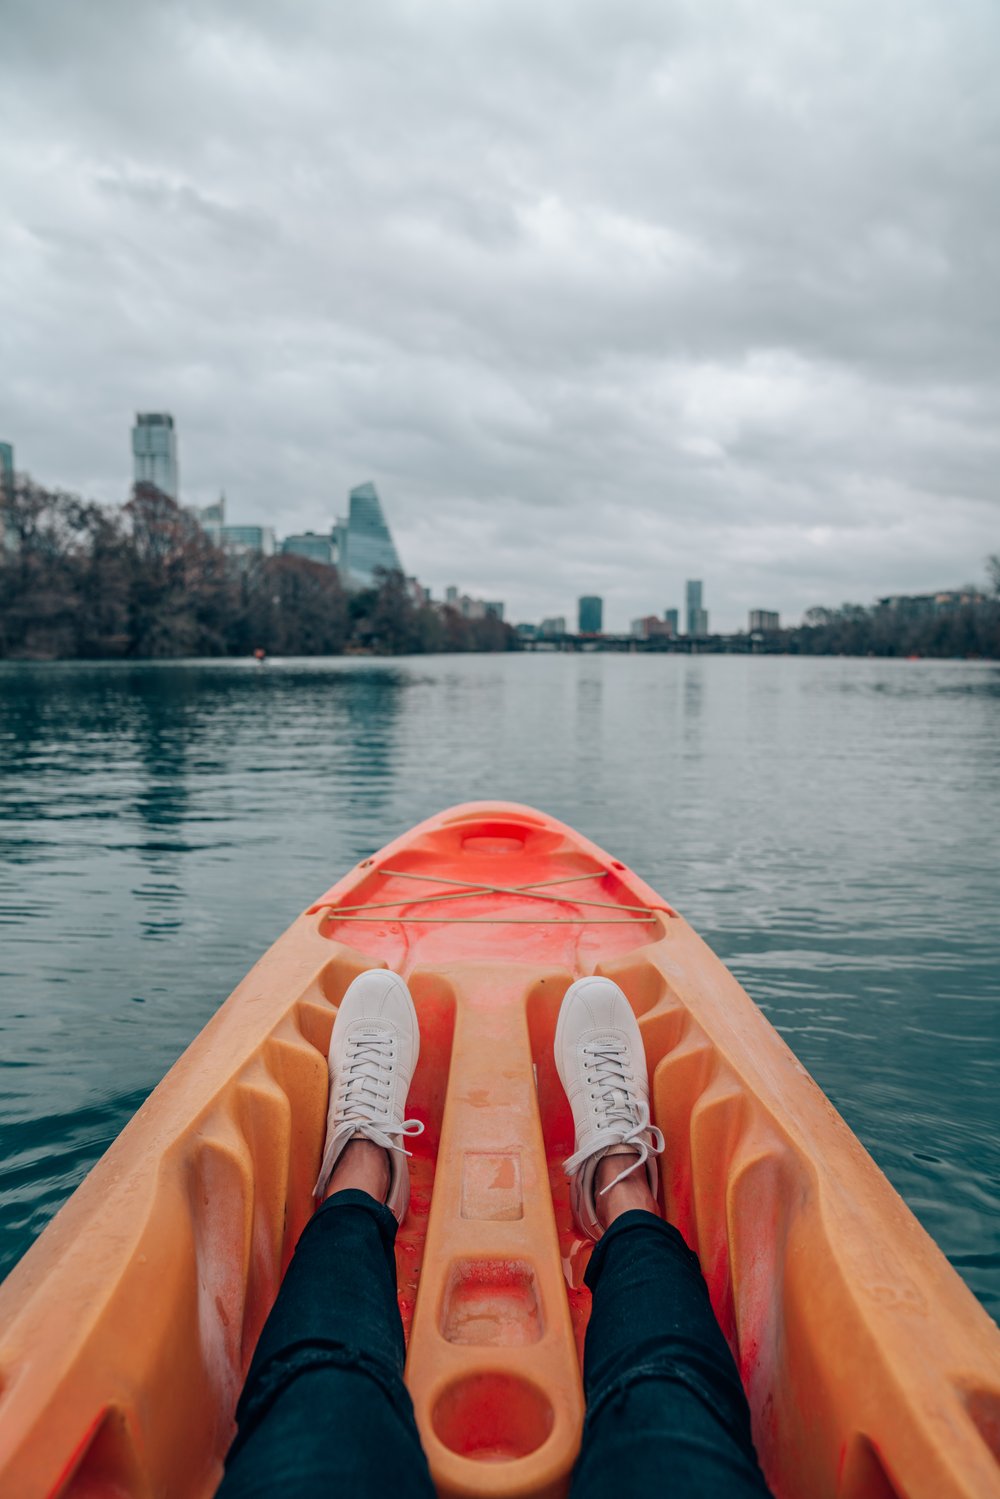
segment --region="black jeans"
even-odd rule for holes
[[[404,1337],[396,1300],[395,1220],[389,1210],[361,1191],[335,1193],[318,1211],[304,1231],[258,1345],[236,1413],[238,1426],[219,1493],[225,1499],[341,1493],[356,1499],[392,1494],[395,1499],[434,1499],[435,1493],[403,1379]],[[613,1494],[667,1492],[675,1499],[746,1499],[768,1495],[752,1444],[748,1407],[732,1357],[713,1315],[697,1259],[673,1227],[649,1213],[634,1211],[621,1216],[598,1243],[585,1276],[594,1299],[586,1340],[584,1370],[587,1410],[580,1455],[572,1478],[571,1499],[606,1499]]]

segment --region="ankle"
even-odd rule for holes
[[[658,1205],[650,1190],[647,1172],[642,1166],[616,1183],[615,1178],[631,1164],[627,1153],[603,1156],[598,1162],[594,1182],[596,1212],[598,1220],[605,1230],[625,1212],[639,1210],[659,1215]]]
[[[384,1149],[370,1141],[362,1138],[348,1141],[332,1173],[324,1197],[324,1201],[336,1192],[353,1189],[365,1192],[381,1203],[387,1199],[390,1181],[390,1168],[388,1154]]]

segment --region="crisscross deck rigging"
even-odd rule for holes
[[[548,887],[604,877],[607,870],[598,870],[513,886],[468,881],[385,868],[372,871],[388,877],[459,887],[426,895],[413,894],[397,899],[338,906],[330,904],[319,907],[332,915],[348,917],[351,921],[372,922],[387,921],[417,924],[519,924],[542,925],[640,924],[655,921],[658,913],[647,907],[576,897],[565,897],[548,893]],[[626,916],[605,917],[577,916],[572,917],[478,916],[380,916],[361,913],[466,899],[489,894],[524,896],[539,901],[634,913]]]

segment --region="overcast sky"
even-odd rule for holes
[[[4,0],[0,68],[0,434],[34,478],[118,502],[131,483],[129,429],[136,409],[169,410],[177,420],[183,500],[204,504],[225,488],[230,519],[325,530],[356,482],[375,479],[405,566],[440,594],[448,582],[507,602],[512,619],[574,612],[578,593],[603,593],[611,627],[682,602],[685,577],[702,577],[714,629],[743,625],[748,607],[804,608],[981,579],[984,554],[1000,549],[1000,9],[995,0],[455,0],[280,0]]]

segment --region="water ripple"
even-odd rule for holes
[[[535,803],[569,821],[632,865],[690,918],[768,1014],[984,1303],[1000,1309],[1000,1152],[995,1121],[1000,1085],[1000,750],[1000,670],[978,664],[537,655],[366,661],[15,666],[0,664],[0,1271],[20,1254],[229,990],[302,907],[348,867],[415,822],[458,800],[494,796]]]

